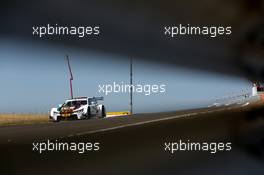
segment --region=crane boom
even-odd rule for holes
[[[70,95],[73,100],[73,87],[72,86],[73,76],[70,64],[69,57],[70,56],[66,55],[66,58],[69,70],[70,74]]]

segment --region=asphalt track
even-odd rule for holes
[[[263,130],[252,130],[252,121],[249,126],[246,118],[258,115],[255,111],[263,110],[263,106],[248,104],[231,105],[233,106],[216,107],[164,113],[150,114],[140,114],[132,116],[119,117],[78,121],[64,121],[57,123],[52,123],[33,125],[0,127],[1,153],[0,163],[3,174],[100,174],[211,174],[260,174],[264,173],[263,159],[249,149],[244,144],[253,139],[253,143],[259,139],[259,135],[263,141]],[[46,152],[42,154],[32,151],[32,142],[40,142],[48,139],[64,142],[100,142],[100,151],[96,152],[88,152],[84,154],[79,154],[75,152]],[[214,154],[199,151],[179,152],[174,154],[164,151],[164,142],[177,142],[179,139],[187,141],[198,142],[232,142],[232,150],[228,152],[218,152]]]
[[[186,118],[202,114],[211,113],[219,111],[228,110],[236,108],[243,105],[235,105],[227,107],[223,107],[213,108],[214,107],[199,109],[187,110],[183,111],[162,113],[148,114],[142,114],[134,115],[133,117],[129,116],[123,116],[100,119],[95,118],[88,120],[73,120],[63,121],[55,123],[52,122],[43,124],[13,126],[1,127],[0,130],[0,144],[11,143],[19,144],[24,143],[31,143],[34,141],[40,141],[48,139],[58,139],[77,136],[95,133],[111,131],[112,130],[141,125],[142,126],[146,124],[153,123],[180,118]]]

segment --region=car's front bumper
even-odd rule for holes
[[[63,114],[57,114],[57,118],[58,117],[61,119],[73,118],[76,119],[76,118],[79,119],[83,117],[85,115],[82,113],[67,113]]]

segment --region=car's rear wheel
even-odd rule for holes
[[[99,117],[104,118],[106,117],[106,113],[104,105],[103,104],[101,111],[101,116]]]
[[[90,105],[87,110],[86,118],[88,119],[91,118],[91,110]]]

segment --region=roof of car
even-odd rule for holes
[[[72,101],[81,100],[85,100],[89,97],[74,97],[76,98],[65,100],[68,101]]]
[[[74,101],[83,100],[92,99],[99,100],[103,100],[103,97],[76,97],[74,98],[65,100],[68,101]]]

